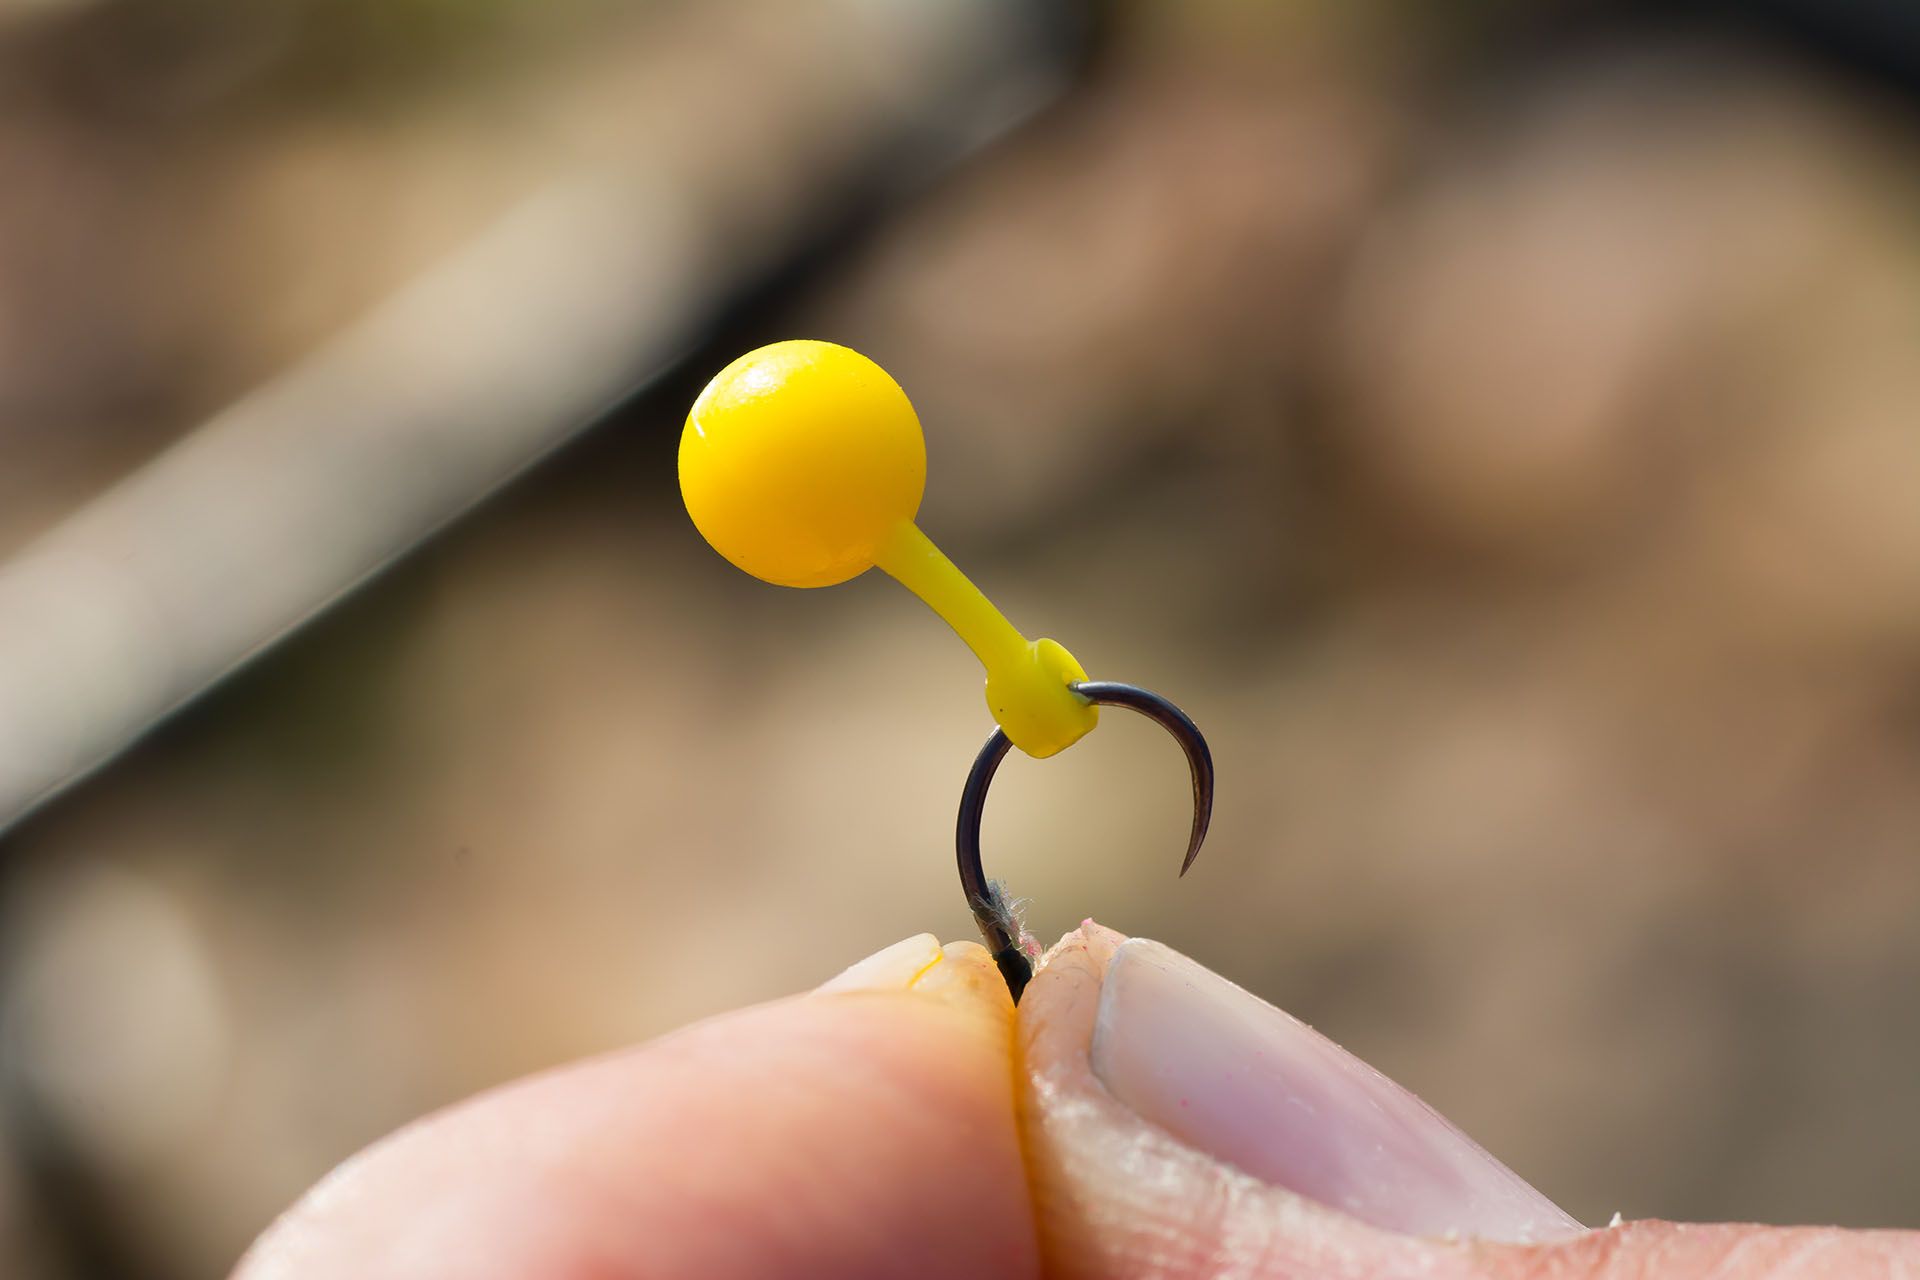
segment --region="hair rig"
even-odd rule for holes
[[[877,565],[921,598],[950,625],[984,665],[986,702],[998,727],[976,758],[962,793],[956,837],[959,871],[970,909],[1016,1002],[1030,978],[1039,948],[1021,929],[1005,887],[984,877],[979,836],[986,791],[1011,746],[1042,759],[1068,748],[1097,725],[1099,704],[1130,708],[1157,721],[1181,743],[1190,765],[1195,811],[1181,875],[1192,865],[1206,834],[1212,809],[1213,768],[1208,745],[1191,719],[1164,697],[1132,685],[1091,680],[1069,651],[1051,639],[1027,640],[913,523],[925,490],[926,454],[920,422],[904,392],[881,367],[847,347],[797,339],[764,346],[735,360],[710,381],[690,411],[679,447],[679,477],[686,506],[702,536],[732,564],[770,583],[815,588],[844,582]]]

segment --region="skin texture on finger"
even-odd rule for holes
[[[941,945],[924,934],[872,956],[814,993],[711,1019],[647,1045],[508,1085],[406,1128],[342,1166],[269,1231],[239,1267],[244,1280],[453,1276],[612,1280],[628,1277],[1026,1277],[1038,1275],[1036,1246],[1010,1098],[1013,1009],[997,970],[977,943]]]
[[[1496,1280],[1867,1280],[1872,1277],[1903,1278],[1920,1274],[1920,1233],[1905,1231],[1851,1231],[1830,1227],[1773,1227],[1743,1224],[1691,1224],[1638,1220],[1557,1245],[1528,1249],[1487,1247],[1478,1259],[1482,1274]]]
[[[1145,1119],[1101,1076],[1117,1074],[1110,1044],[1103,1064],[1098,1023],[1116,1004],[1106,986],[1124,943],[1138,984],[1143,958],[1174,956],[1154,943],[1134,943],[1089,921],[1050,952],[1020,1005],[1021,1119],[1046,1275],[1134,1280],[1223,1276],[1387,1280],[1415,1276],[1444,1280],[1797,1280],[1824,1277],[1920,1274],[1920,1233],[1636,1222],[1605,1231],[1581,1232],[1528,1187],[1510,1195],[1501,1182],[1512,1174],[1423,1106],[1402,1107],[1394,1096],[1403,1092],[1281,1013],[1234,990],[1258,1008],[1238,1012],[1285,1021],[1287,1036],[1321,1042],[1303,1056],[1311,1067],[1336,1054],[1358,1070],[1337,1073],[1360,1080],[1364,1103],[1349,1113],[1361,1127],[1360,1157],[1397,1138],[1380,1118],[1412,1133],[1415,1172],[1432,1174],[1434,1152],[1466,1151],[1464,1170],[1443,1166],[1444,1179],[1408,1184],[1426,1205],[1363,1205],[1376,1219],[1374,1226],[1181,1140],[1182,1098],[1172,1097],[1166,1125]],[[1459,1188],[1461,1220],[1498,1232],[1514,1226],[1513,1205],[1526,1209],[1549,1242],[1522,1244],[1423,1235],[1377,1222],[1397,1211],[1420,1223],[1446,1210],[1434,1197],[1450,1185]],[[1296,1151],[1257,1152],[1257,1138],[1220,1129],[1216,1114],[1211,1132],[1251,1167],[1265,1160],[1270,1174],[1326,1189],[1354,1186],[1346,1170],[1302,1168]],[[1339,1104],[1310,1081],[1296,1095],[1326,1116]],[[1139,1085],[1138,1065],[1126,1085],[1164,1109],[1170,1100]],[[1339,1145],[1306,1129],[1308,1150],[1339,1152]],[[1244,1124],[1262,1124],[1259,1105],[1247,1105]],[[1169,969],[1205,974],[1183,956]],[[1193,1045],[1167,1044],[1165,1057],[1192,1052]],[[1231,988],[1213,974],[1203,980]]]

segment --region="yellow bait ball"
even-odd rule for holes
[[[815,587],[844,582],[876,564],[931,606],[971,648],[985,668],[988,709],[1013,744],[1035,757],[1052,756],[1096,726],[1099,709],[1071,688],[1087,676],[1073,656],[1051,639],[1026,639],[913,523],[925,487],[925,446],[918,418],[901,388],[871,360],[841,345],[796,339],[763,347],[737,359],[714,378],[692,407],[680,442],[679,471],[683,497],[699,532],[726,558],[755,577],[786,586]]]
[[[763,580],[787,586],[816,588],[849,580],[873,565],[896,528],[914,519],[925,489],[926,457],[921,425],[905,393],[878,364],[845,347],[822,341],[792,340],[765,346],[736,359],[710,382],[689,413],[680,443],[679,475],[686,506],[700,532],[729,562]]]

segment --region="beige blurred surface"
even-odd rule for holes
[[[1309,1020],[1418,1091],[1572,1212],[1920,1226],[1920,501],[1920,256],[1915,127],[1884,101],[1808,68],[1712,41],[1641,46],[1452,92],[1443,60],[1305,4],[1276,20],[1140,5],[1067,103],[875,229],[745,337],[824,336],[862,348],[896,373],[920,408],[931,458],[924,526],[1024,628],[1065,641],[1094,673],[1169,693],[1208,731],[1221,772],[1213,837],[1183,882],[1186,776],[1158,729],[1115,713],[1075,752],[1005,768],[987,814],[988,870],[1011,880],[1044,938],[1087,916],[1169,943]],[[886,580],[806,593],[750,582],[702,545],[680,511],[671,468],[679,406],[651,400],[417,557],[8,841],[2,1037],[12,1088],[85,1175],[96,1217],[167,1276],[216,1272],[304,1185],[387,1128],[487,1084],[817,981],[910,932],[970,933],[951,867],[951,817],[966,765],[989,729],[971,660],[929,614]],[[57,84],[5,127],[44,199],[0,207],[0,355],[7,540],[22,539],[454,241],[525,154],[471,125],[501,77],[588,84],[595,27],[438,70],[370,116],[291,93],[248,123],[146,135]],[[0,1271],[57,1276],[14,1151],[0,1123]],[[65,300],[59,323],[19,321],[39,296]],[[28,255],[58,225],[74,245]]]

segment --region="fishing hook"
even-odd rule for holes
[[[1194,816],[1182,876],[1194,861],[1210,824],[1214,779],[1210,750],[1192,720],[1165,698],[1132,685],[1091,680],[1071,653],[1051,638],[1030,639],[1010,622],[914,522],[926,485],[926,449],[919,421],[903,390],[879,366],[857,352],[830,342],[789,339],[750,351],[716,374],[694,403],[681,436],[678,463],[682,496],[698,530],[726,559],[763,580],[792,587],[828,587],[878,567],[922,599],[974,653],[985,671],[984,695],[997,727],[972,766],[962,797],[957,838],[959,872],[968,903],[1016,1002],[1032,976],[1032,954],[1004,888],[986,878],[981,866],[980,830],[986,790],[1011,746],[1043,759],[1071,746],[1098,724],[1097,703],[1126,707],[1157,721],[1181,743],[1193,774]]]
[[[1032,958],[1021,944],[1021,930],[1003,884],[987,879],[982,866],[980,838],[986,791],[1012,744],[1004,730],[996,729],[976,758],[963,789],[957,824],[957,861],[961,882],[974,917],[1016,1004],[1032,976]],[[1125,707],[1155,720],[1179,742],[1187,757],[1192,777],[1194,809],[1189,841],[1180,871],[1183,877],[1196,858],[1208,831],[1213,803],[1214,771],[1209,745],[1193,721],[1173,703],[1156,693],[1121,682],[1081,681],[1069,685],[1074,694],[1091,703]]]

